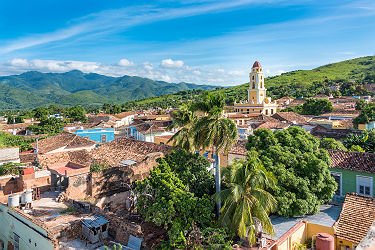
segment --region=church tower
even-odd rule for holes
[[[250,80],[248,94],[248,102],[252,104],[262,104],[265,102],[266,98],[266,90],[264,84],[264,74],[262,70],[262,68],[259,62],[257,60],[253,65],[251,72],[249,75],[250,76]]]

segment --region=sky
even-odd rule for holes
[[[90,0],[54,0],[1,0],[0,7],[0,75],[19,74],[26,71],[35,70],[43,72],[64,72],[76,69],[87,73],[92,72],[112,76],[133,75],[171,82],[186,82],[226,86],[241,84],[248,81],[248,74],[254,61],[259,60],[267,76],[276,75],[292,70],[303,69],[311,69],[322,65],[362,56],[375,55],[375,0],[287,0],[195,0],[161,0],[155,1],[129,0],[112,0],[108,1]]]

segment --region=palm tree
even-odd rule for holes
[[[237,138],[237,128],[233,121],[223,117],[225,102],[225,97],[221,94],[215,95],[208,93],[204,100],[193,104],[192,109],[199,116],[192,129],[192,135],[195,147],[204,150],[211,147],[212,152],[215,152],[216,158],[215,176],[216,188],[217,194],[221,189],[220,166],[220,153],[227,153],[230,149],[233,143],[235,143]],[[217,202],[217,208],[219,214],[222,206],[219,199]]]
[[[174,147],[182,148],[188,151],[194,151],[194,146],[192,132],[193,134],[192,128],[197,119],[194,113],[191,108],[191,104],[183,104],[177,111],[172,114],[173,122],[169,129],[179,128],[178,132],[175,133],[168,141],[168,142],[172,141]]]
[[[255,236],[260,225],[262,232],[269,234],[274,234],[273,226],[268,216],[270,212],[274,211],[277,207],[277,203],[273,196],[264,189],[269,188],[274,188],[276,181],[275,177],[265,169],[258,157],[257,151],[250,151],[246,163],[242,160],[236,162],[227,168],[223,168],[223,181],[228,188],[215,195],[215,199],[223,200],[223,207],[218,221],[242,238],[248,238],[250,244],[255,243]]]

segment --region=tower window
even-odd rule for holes
[[[255,83],[253,83],[252,88],[255,89]]]
[[[261,82],[261,88],[263,88],[263,82]]]
[[[267,116],[268,114],[268,110],[267,109],[265,113],[266,113]]]
[[[262,77],[261,75],[261,79],[262,81]]]
[[[253,80],[255,80],[255,76],[253,74],[252,79]]]

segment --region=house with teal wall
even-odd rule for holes
[[[0,249],[8,250],[9,249],[32,250],[41,250],[39,249],[48,250],[53,250],[54,246],[53,242],[50,238],[46,230],[32,222],[32,221],[23,216],[12,209],[1,203],[0,204]]]
[[[354,192],[355,193],[366,196],[375,197],[374,191],[375,183],[375,154],[369,153],[358,152],[348,151],[344,151],[328,150],[329,154],[331,158],[331,163],[330,170],[331,174],[335,179],[338,185],[335,195],[334,200],[343,201],[346,194]]]
[[[81,137],[100,143],[110,142],[114,140],[114,128],[101,128],[97,129],[78,129],[73,133]]]

